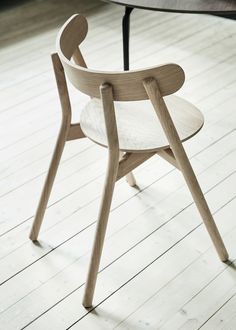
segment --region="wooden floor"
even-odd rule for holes
[[[35,329],[40,330],[79,329],[83,330],[112,329],[213,330],[217,329],[236,330],[236,89],[236,22],[218,17],[161,13],[135,10],[132,15],[131,32],[131,64],[133,68],[175,61],[186,71],[186,83],[179,93],[198,106],[204,114],[206,123],[202,131],[185,146],[230,254],[229,265],[219,261],[180,173],[160,158],[152,158],[134,172],[139,188],[130,188],[123,179],[117,184],[110,219],[94,300],[95,309],[89,312],[84,309],[81,304],[106,164],[106,150],[87,140],[69,142],[66,148],[46,214],[39,242],[35,245],[28,239],[28,235],[59,128],[60,110],[49,53],[54,50],[55,38],[59,26],[72,14],[78,12],[84,13],[88,19],[90,30],[82,49],[90,67],[108,69],[122,69],[121,19],[123,8],[98,1],[64,0],[34,0],[30,1],[19,1],[10,7],[2,7],[0,14],[0,126],[0,169],[0,329]],[[70,88],[74,106],[74,121],[79,118],[81,108],[87,101],[87,97]]]

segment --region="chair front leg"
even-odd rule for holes
[[[70,118],[65,118],[62,123],[60,131],[58,137],[53,155],[47,175],[41,195],[40,199],[34,220],[29,237],[33,241],[37,240],[40,229],[48,202],[52,188],[57,171],[65,144],[70,127]]]
[[[132,172],[128,173],[126,176],[126,180],[131,187],[135,187],[136,185],[136,181],[134,176]]]
[[[132,187],[136,186],[136,181],[134,176],[132,172],[128,172],[130,173],[126,174],[126,180],[128,184]],[[120,151],[120,159],[122,159],[122,157],[124,154],[124,152]]]
[[[48,201],[56,174],[61,157],[66,141],[69,136],[70,129],[71,123],[71,109],[69,97],[64,71],[61,62],[57,53],[51,54],[51,56],[59,95],[61,104],[62,112],[62,121],[61,126],[55,148],[51,162],[46,179],[41,196],[31,231],[29,236],[32,241],[37,241],[38,235],[43,219],[43,218]]]
[[[84,307],[88,308],[92,306],[92,302],[95,288],[100,261],[104,242],[105,236],[108,220],[113,193],[117,175],[119,163],[119,154],[118,152],[114,154],[110,154],[109,159],[104,188],[99,214],[94,242],[87,279],[85,288],[85,292],[83,302]]]

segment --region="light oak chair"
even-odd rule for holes
[[[62,122],[57,142],[39,204],[30,235],[31,240],[37,240],[38,235],[53,183],[64,147],[66,141],[87,137],[96,143],[108,148],[108,165],[92,254],[83,303],[84,307],[91,307],[102,250],[115,182],[125,175],[130,186],[135,185],[135,180],[131,171],[148,159],[156,154],[169,162],[182,172],[197,207],[218,254],[222,261],[228,260],[228,255],[223,242],[185,151],[182,142],[192,137],[201,129],[204,120],[200,111],[187,101],[173,95],[167,96],[179,90],[184,82],[184,73],[181,67],[175,64],[168,64],[145,69],[125,72],[104,72],[87,69],[86,65],[79,48],[87,33],[87,21],[82,15],[73,15],[64,25],[60,31],[57,40],[57,52],[51,55],[62,109]],[[80,123],[71,124],[71,106],[66,82],[65,73],[69,80],[77,89],[90,96],[91,100],[82,112]]]

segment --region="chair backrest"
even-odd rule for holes
[[[151,77],[157,80],[162,96],[168,95],[173,93],[180,89],[184,82],[184,73],[181,67],[175,64],[167,64],[140,70],[134,70],[123,72],[109,72],[93,70],[87,68],[79,49],[79,44],[85,39],[88,29],[87,19],[81,15],[77,14],[70,17],[62,27],[58,35],[57,42],[57,52],[61,61],[67,76],[72,84],[78,89],[89,96],[100,98],[100,86],[106,83],[112,85],[113,93],[113,99],[119,101],[143,100],[148,99],[148,96],[143,85],[143,80],[147,78]],[[74,57],[76,64],[71,61],[71,57]]]

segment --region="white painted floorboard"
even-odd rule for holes
[[[137,68],[175,61],[182,66],[186,74],[186,83],[178,93],[199,107],[204,114],[206,124],[196,137],[185,143],[185,147],[230,254],[230,262],[226,264],[219,261],[181,174],[162,159],[155,156],[134,171],[139,189],[129,187],[124,180],[117,182],[95,294],[94,305],[95,309],[88,311],[81,305],[106,165],[106,150],[87,140],[69,142],[66,146],[49,203],[37,246],[28,240],[28,236],[60,124],[60,110],[50,58],[58,29],[69,16],[77,12],[85,14],[89,23],[89,34],[81,48],[89,66],[99,69],[122,70],[122,52],[121,21],[124,8],[97,0],[25,0],[6,5],[1,4],[0,19],[0,243],[0,330],[30,329],[41,330],[68,329],[95,330],[112,329],[127,330],[146,329],[155,330],[236,329],[236,110],[236,21],[206,15],[186,15],[134,10],[131,20],[131,68]],[[79,120],[80,111],[89,98],[70,87],[74,121]]]

